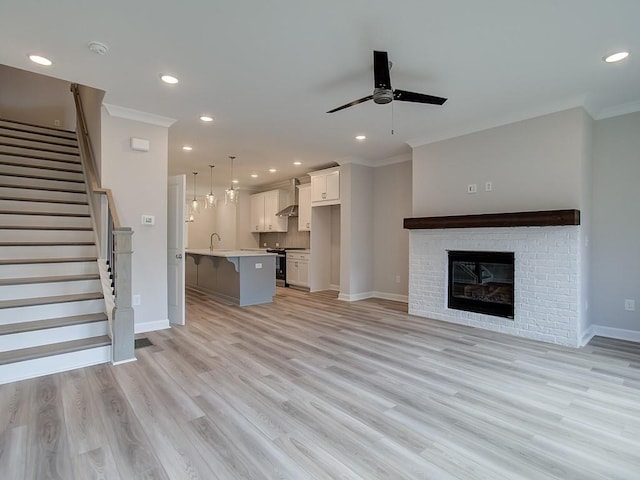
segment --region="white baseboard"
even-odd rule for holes
[[[378,298],[406,303],[408,303],[408,296],[402,295],[383,292],[371,291],[355,294],[348,294],[340,293],[338,297],[339,300],[348,301],[357,301],[366,299],[371,298]]]
[[[635,342],[640,342],[640,331],[634,330],[623,329],[599,325],[591,325],[586,331],[592,333],[590,340],[593,336],[600,336],[630,341]]]
[[[404,303],[408,303],[408,295],[404,295],[384,292],[380,292],[377,291],[373,292],[373,297],[388,300],[400,302]]]
[[[336,291],[340,292],[340,285],[338,284],[330,284],[329,286],[329,290]]]
[[[148,322],[140,323],[136,323],[134,327],[134,334],[142,333],[159,330],[167,329],[171,328],[169,320],[165,319],[166,320],[160,320]]]
[[[589,343],[594,336],[595,336],[593,324],[587,328],[583,334],[581,339],[579,339],[580,343],[579,344],[580,347],[582,347]]]

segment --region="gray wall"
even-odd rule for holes
[[[408,250],[409,232],[403,228],[403,218],[412,216],[412,161],[374,168],[374,183],[373,187],[374,195],[374,290],[391,298],[406,300],[408,293],[408,271],[409,255]],[[399,276],[399,283],[395,280]]]
[[[591,257],[590,296],[592,324],[610,329],[630,330],[640,335],[640,215],[639,210],[640,202],[640,112],[627,115],[596,121],[594,129],[593,156],[594,160],[593,179],[593,210],[590,249]],[[624,299],[635,299],[636,312],[624,311]],[[595,333],[608,334],[617,333],[605,330]]]
[[[585,195],[583,177],[587,161],[584,150],[585,138],[588,134],[588,116],[582,108],[568,110],[414,148],[413,157],[413,216],[426,216],[492,213],[575,208],[583,208]],[[467,194],[468,184],[477,184],[477,194]],[[493,191],[485,192],[486,181],[492,181]]]
[[[72,95],[70,91],[70,82],[6,66],[0,64],[0,117],[43,126],[71,130],[75,130],[75,108]],[[55,127],[54,120],[60,120],[60,127]]]

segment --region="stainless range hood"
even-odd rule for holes
[[[296,188],[300,183],[296,177],[291,180],[291,198],[293,199],[293,203],[276,213],[276,216],[283,217],[298,217],[298,189]]]

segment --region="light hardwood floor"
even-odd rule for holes
[[[0,386],[0,479],[260,479],[264,478],[293,479],[640,479],[640,345],[598,338],[582,349],[565,348],[406,315],[406,305],[380,300],[347,303],[338,301],[332,292],[312,294],[280,288],[274,304],[243,308],[233,307],[196,292],[188,292],[187,325],[146,335],[155,345],[137,350],[138,361],[120,366],[103,365]]]

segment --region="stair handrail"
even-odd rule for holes
[[[116,364],[135,360],[134,349],[134,312],[132,308],[132,283],[131,279],[132,263],[132,246],[131,239],[133,232],[131,227],[121,226],[112,191],[101,186],[97,176],[95,156],[83,107],[79,84],[73,83],[71,87],[76,110],[80,156],[87,190],[87,195],[95,237],[99,255],[109,267],[113,289],[105,292],[105,296],[111,296],[113,301],[105,304],[114,306],[107,312],[112,342],[112,362]]]

